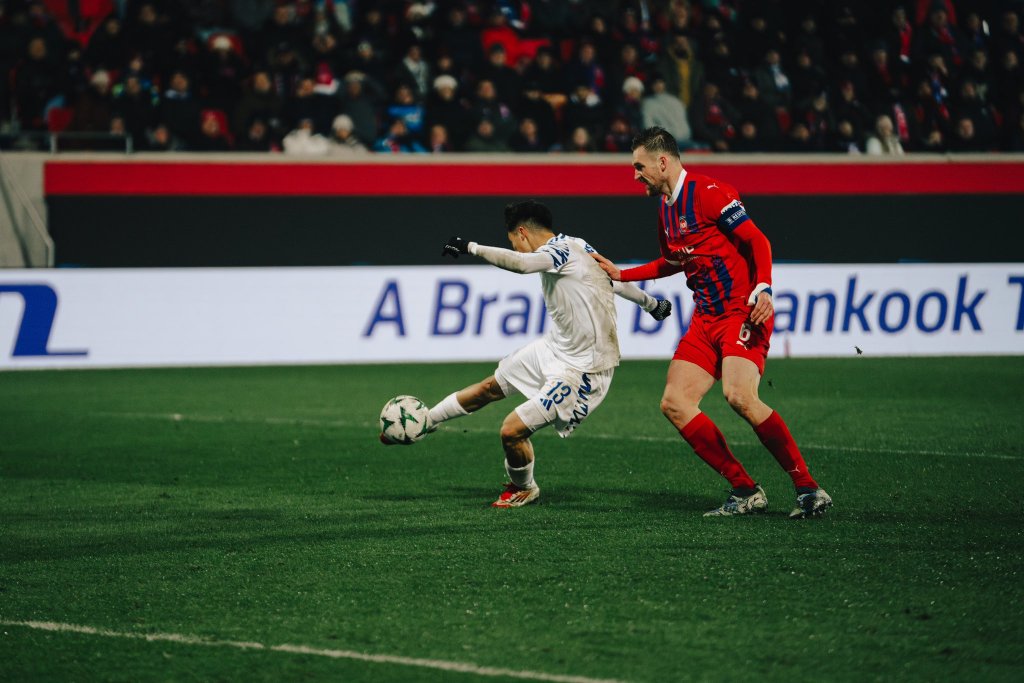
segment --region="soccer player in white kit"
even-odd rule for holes
[[[605,398],[620,359],[614,299],[616,294],[641,306],[657,320],[664,320],[672,310],[668,300],[658,300],[631,284],[612,282],[589,254],[595,251],[582,239],[554,233],[551,211],[544,205],[531,200],[508,205],[505,209],[505,222],[512,249],[487,246],[453,236],[442,253],[456,257],[467,252],[498,267],[517,273],[540,273],[544,298],[552,325],[545,335],[501,360],[493,375],[446,397],[429,411],[431,430],[441,423],[474,412],[488,404],[518,392],[528,399],[506,417],[499,431],[505,453],[505,467],[511,481],[492,506],[504,508],[520,507],[538,500],[540,490],[534,478],[534,449],[529,437],[537,430],[553,424],[560,437],[566,438]]]

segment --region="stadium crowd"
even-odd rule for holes
[[[569,0],[414,2],[398,0],[0,0],[0,133],[15,137],[22,131],[72,131],[129,135],[137,150],[258,151],[312,154],[467,152],[627,152],[633,135],[649,125],[661,125],[677,138],[682,149],[721,152],[837,152],[864,153],[1024,151],[1024,37],[1020,21],[1024,0]]]

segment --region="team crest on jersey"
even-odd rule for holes
[[[680,232],[685,233],[688,227],[687,221],[686,221],[685,217],[680,217],[679,222],[679,228]]]

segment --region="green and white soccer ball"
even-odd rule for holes
[[[420,440],[428,434],[428,418],[429,408],[419,399],[413,396],[405,395],[400,395],[388,401],[384,406],[380,414],[380,424],[381,432],[391,443],[409,445]]]

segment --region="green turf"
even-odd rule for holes
[[[50,621],[135,633],[164,633],[453,661],[535,672],[638,681],[721,680],[735,677],[774,680],[1020,680],[1024,675],[1023,419],[1024,357],[1017,358],[786,360],[770,361],[761,395],[787,419],[817,477],[837,502],[824,520],[787,521],[793,499],[788,479],[714,390],[704,407],[769,494],[770,514],[754,518],[707,520],[699,514],[723,501],[725,484],[695,457],[658,412],[665,362],[630,362],[619,368],[610,397],[569,441],[544,432],[535,438],[542,502],[520,511],[490,509],[504,476],[497,429],[511,402],[449,424],[416,446],[384,448],[376,442],[376,413],[389,396],[408,392],[431,402],[491,372],[490,364],[0,373],[0,621]],[[506,680],[404,666],[273,652],[46,632],[10,625],[0,627],[0,680],[300,680],[393,681]]]

